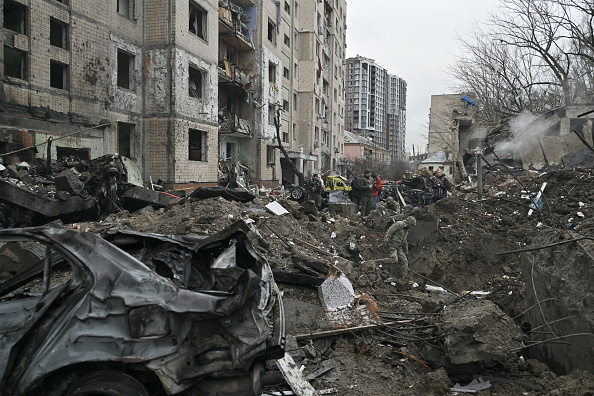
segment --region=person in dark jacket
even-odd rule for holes
[[[312,178],[308,181],[306,185],[309,196],[309,200],[313,200],[317,209],[321,211],[322,205],[322,197],[321,195],[324,190],[324,187],[318,175],[319,174],[314,174]]]
[[[358,184],[358,178],[354,177],[351,183],[352,190],[351,193],[351,199],[357,206],[357,211],[359,211],[361,203],[361,193]]]
[[[433,183],[432,202],[434,203],[439,200],[447,197],[447,191],[450,187],[449,180],[445,176],[441,169],[437,169],[435,173],[435,177],[433,179]]]

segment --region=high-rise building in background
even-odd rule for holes
[[[319,172],[341,172],[340,161],[344,148],[344,69],[346,30],[346,0],[119,0],[81,2],[36,0],[0,0],[3,10],[0,60],[4,63],[0,81],[0,154],[36,145],[51,138],[55,141],[50,150],[52,158],[74,153],[83,159],[118,153],[129,157],[139,165],[145,181],[160,179],[169,186],[181,187],[185,184],[224,184],[230,180],[221,177],[221,169],[248,174],[248,178],[259,184],[275,185],[283,178],[295,182],[293,171],[279,150],[274,119],[277,109],[281,109],[280,143],[287,149],[290,159],[306,176]],[[47,150],[30,148],[19,152],[10,161],[30,160],[47,156]]]
[[[369,138],[378,149],[374,155],[378,159],[386,162],[405,159],[406,101],[406,81],[394,75],[389,74],[387,70],[378,64],[372,59],[358,56],[347,59],[346,96],[346,130],[365,137]],[[387,150],[388,154],[383,154],[383,150]]]

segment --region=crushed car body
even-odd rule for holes
[[[259,376],[265,359],[283,357],[285,332],[282,301],[268,264],[254,249],[247,235],[249,230],[244,222],[238,222],[209,238],[172,236],[126,231],[111,232],[103,238],[91,233],[41,227],[0,230],[0,272],[17,274],[0,283],[0,370],[2,395],[82,395],[110,381],[124,386],[123,394],[145,395],[140,389],[161,389],[169,395],[192,391],[206,381],[218,387],[240,387],[240,394],[258,394]],[[125,386],[132,386],[139,391],[135,394]]]

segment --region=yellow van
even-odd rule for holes
[[[327,191],[338,190],[351,191],[352,187],[350,186],[350,182],[345,178],[341,176],[337,175],[332,175],[325,178],[325,190]]]

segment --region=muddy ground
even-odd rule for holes
[[[520,272],[519,253],[500,254],[532,246],[534,237],[548,228],[590,237],[594,232],[594,194],[592,173],[588,170],[521,173],[515,178],[499,173],[487,173],[485,183],[485,196],[481,198],[474,192],[455,189],[451,197],[434,204],[407,212],[417,218],[418,224],[409,233],[409,260],[411,272],[403,279],[395,279],[390,263],[379,260],[388,256],[388,249],[381,244],[386,229],[399,216],[389,217],[381,208],[364,221],[356,214],[346,219],[335,213],[314,213],[292,202],[278,201],[292,212],[278,217],[263,208],[270,200],[265,196],[246,204],[214,198],[199,201],[186,199],[165,209],[131,214],[126,212],[110,215],[99,222],[79,224],[81,228],[100,233],[113,227],[160,233],[209,235],[223,229],[239,219],[248,220],[259,234],[254,240],[260,252],[276,271],[324,280],[325,276],[296,265],[299,257],[314,258],[321,262],[336,264],[348,277],[356,292],[367,294],[361,303],[378,307],[372,316],[385,322],[412,320],[415,326],[397,329],[382,327],[361,331],[345,331],[338,334],[317,337],[317,333],[366,323],[353,320],[341,326],[329,321],[321,305],[317,286],[279,283],[284,295],[289,337],[289,350],[305,376],[322,368],[331,368],[310,382],[317,390],[332,389],[339,395],[444,395],[458,381],[462,386],[479,376],[491,382],[491,387],[477,393],[484,395],[594,395],[594,377],[586,371],[577,370],[558,376],[543,363],[530,359],[526,350],[505,351],[506,360],[487,361],[471,366],[445,367],[426,350],[444,348],[444,338],[439,326],[443,313],[451,307],[481,298],[492,301],[509,318],[520,317],[508,327],[515,327],[522,333],[521,313],[525,310],[525,285]],[[541,209],[528,216],[530,192],[536,193],[544,182],[547,182]],[[320,249],[350,258],[346,260],[321,253]],[[290,389],[283,385],[267,388],[268,392]],[[429,291],[427,286],[442,287],[445,291]],[[346,246],[355,247],[356,256]]]

